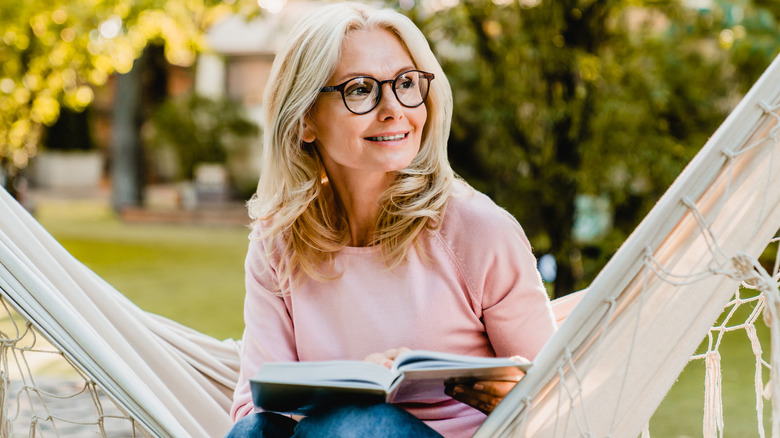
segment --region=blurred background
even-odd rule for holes
[[[0,184],[26,206],[68,250],[142,307],[220,338],[240,338],[242,329],[243,266],[248,220],[243,204],[255,190],[262,147],[262,95],[273,59],[293,23],[318,2],[290,0],[32,0],[0,3]],[[453,87],[455,109],[449,145],[450,158],[458,174],[509,210],[524,227],[532,243],[551,296],[562,296],[587,286],[620,245],[780,51],[780,2],[773,0],[404,0],[377,2],[407,14],[425,32]]]

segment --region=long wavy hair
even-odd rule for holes
[[[264,95],[265,119],[263,162],[257,192],[247,204],[253,221],[263,223],[264,232],[261,236],[269,253],[281,250],[277,272],[281,285],[289,284],[303,275],[322,281],[335,277],[325,263],[350,242],[350,231],[344,214],[325,185],[327,178],[323,164],[314,145],[302,141],[304,118],[314,105],[320,90],[337,68],[344,38],[352,31],[381,28],[394,32],[407,49],[416,67],[435,74],[426,103],[427,117],[423,130],[420,151],[407,168],[400,170],[397,177],[380,199],[381,209],[370,246],[381,246],[387,265],[391,269],[404,261],[416,238],[424,229],[438,226],[451,191],[454,175],[447,158],[446,148],[452,113],[452,94],[448,81],[422,33],[408,18],[394,11],[353,3],[338,3],[319,8],[295,26],[285,46],[275,59]]]

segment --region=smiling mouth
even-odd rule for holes
[[[409,133],[402,133],[404,134],[399,134],[391,136],[385,136],[367,137],[368,140],[373,141],[396,141],[404,139],[408,134]]]

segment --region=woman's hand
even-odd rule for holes
[[[387,368],[391,368],[396,357],[402,353],[410,351],[410,349],[405,347],[386,350],[384,353],[374,353],[367,356],[364,360],[373,363],[383,366]]]
[[[445,385],[445,393],[454,399],[473,407],[487,414],[491,413],[494,409],[517,383],[516,381],[476,381],[478,382],[460,383],[454,383]]]
[[[469,382],[457,382],[445,383],[445,393],[454,399],[473,407],[487,414],[491,413],[494,409],[512,389],[525,374],[522,370],[517,370],[517,375],[513,377],[513,380],[501,380]],[[512,359],[519,363],[525,363],[529,361],[521,356],[513,356]]]

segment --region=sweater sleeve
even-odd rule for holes
[[[532,252],[531,245],[519,223],[508,212],[502,211],[504,226],[492,230],[502,230],[501,234],[492,236],[492,253],[484,267],[482,298],[483,321],[490,342],[498,356],[520,355],[530,360],[534,359],[543,346],[556,330],[556,325],[549,300],[536,266],[536,260]]]
[[[262,241],[253,238],[250,242],[245,263],[246,294],[244,308],[245,328],[241,348],[241,361],[239,378],[234,394],[231,415],[234,422],[253,411],[253,405],[249,381],[263,363],[269,361],[296,361],[297,357],[292,321],[283,297],[271,291],[278,290],[274,267],[266,252],[265,246]],[[252,236],[256,237],[258,233],[254,232]]]
[[[503,357],[517,355],[533,360],[542,347],[557,329],[549,300],[536,266],[536,260],[525,232],[515,218],[484,195],[472,189],[471,194],[463,194],[451,199],[441,231],[443,238],[448,241],[471,296],[473,310],[483,323],[485,332],[495,354]]]

